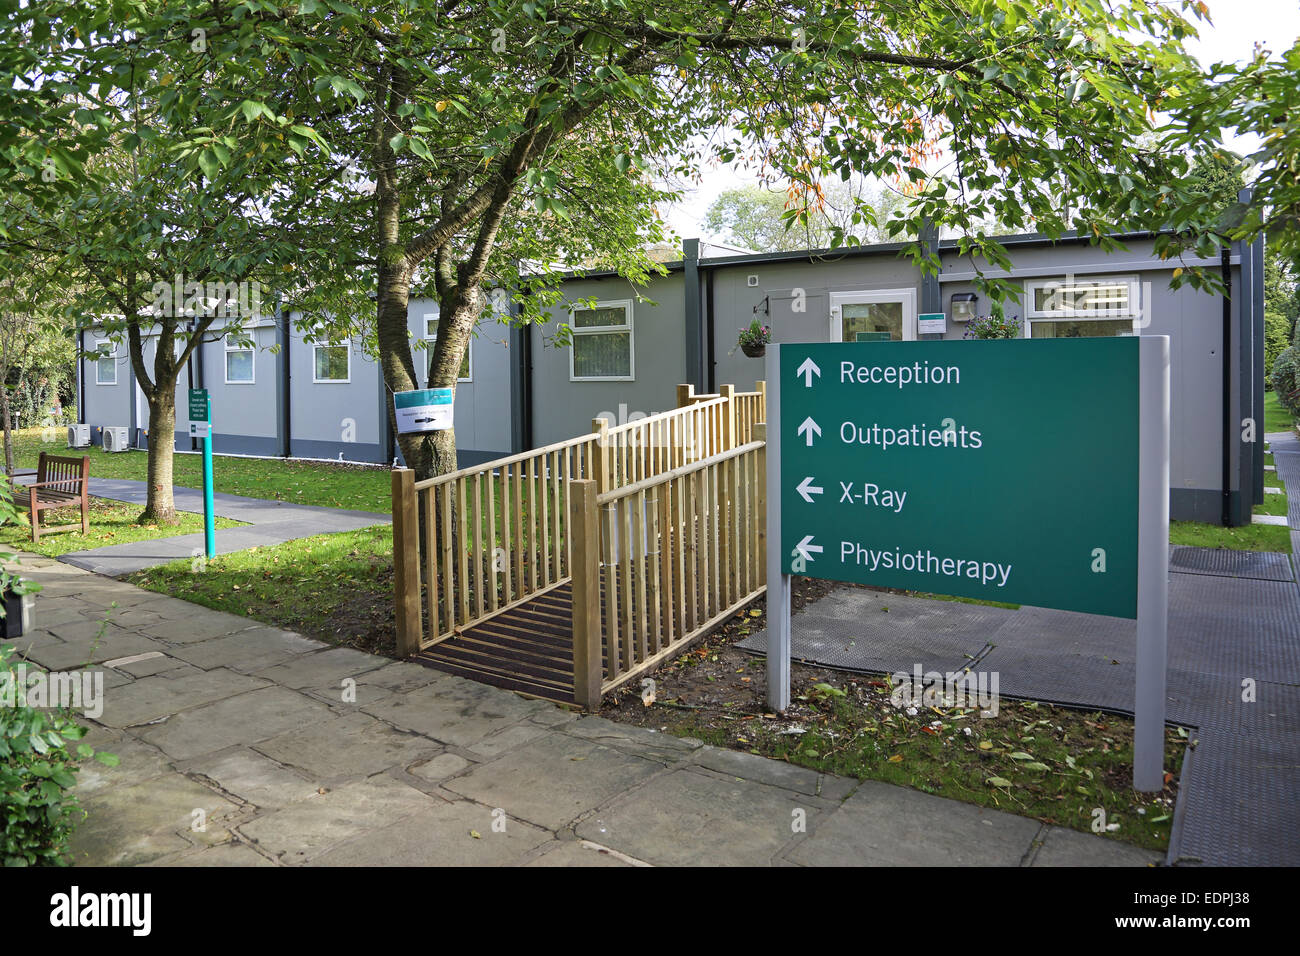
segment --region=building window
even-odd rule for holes
[[[424,339],[429,343],[426,349],[427,357],[425,373],[426,386],[431,377],[429,373],[429,367],[432,361],[433,345],[437,338],[438,314],[427,314],[423,317],[424,325]],[[458,376],[458,382],[472,382],[472,374],[473,336],[466,344]]]
[[[110,340],[96,340],[96,385],[117,385],[117,363],[115,355],[116,349],[115,344]]]
[[[1027,337],[1038,338],[1114,336],[1134,334],[1141,314],[1140,287],[1136,277],[1113,277],[1079,278],[1069,276],[1058,279],[1026,281],[1027,305]]]
[[[347,339],[341,343],[319,343],[313,345],[313,383],[350,383],[350,347]]]
[[[255,379],[254,342],[250,332],[243,331],[227,334],[225,338],[225,384],[253,384]]]
[[[572,341],[570,352],[571,380],[602,381],[629,381],[634,379],[634,350],[631,299],[597,303],[595,308],[574,309],[569,316]]]

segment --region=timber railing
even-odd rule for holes
[[[723,455],[750,441],[756,423],[765,419],[765,392],[761,381],[754,392],[738,393],[728,384],[715,395],[695,395],[691,386],[678,386],[678,408],[611,427],[605,419],[594,419],[592,433],[418,482],[409,468],[392,471],[392,488],[397,645],[398,656],[410,656],[571,580],[573,547],[568,500],[572,482],[591,481],[601,494],[628,488]]]
[[[656,666],[765,591],[765,426],[755,423],[751,430],[757,440],[602,494],[594,481],[576,480],[569,485],[569,528],[572,541],[572,624],[575,702],[591,710],[598,706],[601,695]]]

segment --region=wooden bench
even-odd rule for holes
[[[81,510],[80,528],[83,534],[89,534],[88,484],[90,463],[89,457],[75,458],[53,456],[41,451],[36,471],[16,472],[13,477],[36,475],[36,481],[31,484],[18,484],[10,482],[14,504],[27,511],[30,517],[32,541],[37,543],[42,533],[77,529],[78,525],[72,524],[40,528],[40,513],[79,505]]]

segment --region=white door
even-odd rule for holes
[[[833,342],[850,342],[887,336],[890,341],[915,341],[917,337],[916,289],[895,289],[852,292],[835,292],[830,294],[830,317],[829,340]]]
[[[142,434],[149,426],[149,409],[147,400],[137,381],[135,387],[136,416],[135,416],[137,431],[131,435],[129,441],[133,447],[141,447],[137,437]]]

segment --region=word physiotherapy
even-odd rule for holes
[[[783,571],[791,574],[1133,618],[1136,614],[1138,448],[1138,343],[1135,336],[1098,339],[816,344],[781,347]]]

